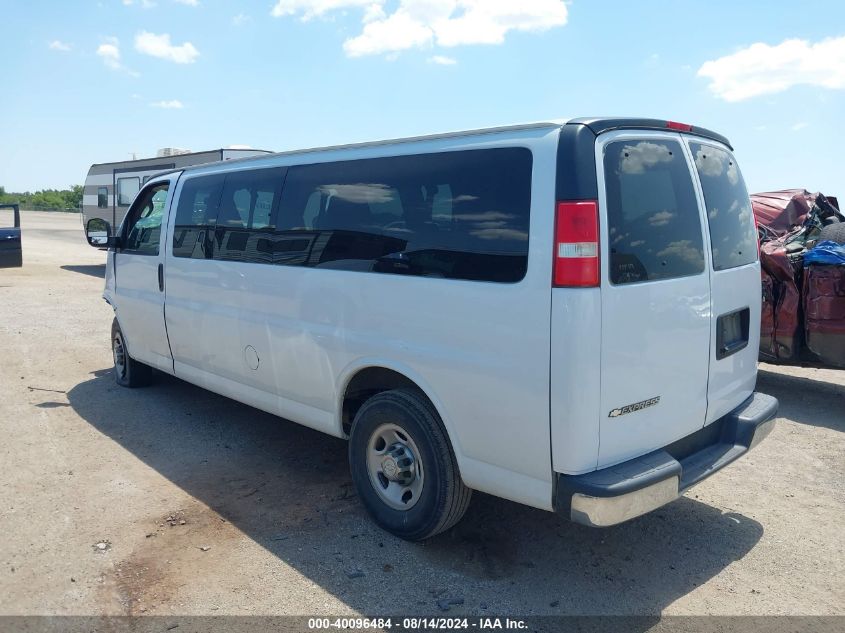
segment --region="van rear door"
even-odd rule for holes
[[[755,386],[760,331],[761,279],[757,247],[757,235],[749,196],[735,158],[727,147],[717,142],[693,137],[686,137],[706,212],[711,255],[712,349],[709,362],[708,402],[706,423],[712,422],[729,412],[751,395]]]
[[[694,174],[682,135],[673,132],[632,130],[602,133],[595,143],[601,217],[601,363],[599,468],[618,463],[671,443],[702,428],[706,419],[711,340],[711,278],[704,220]]]

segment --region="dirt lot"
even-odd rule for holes
[[[23,213],[24,269],[0,271],[0,465],[0,614],[323,614],[438,613],[438,600],[464,599],[450,614],[845,614],[845,371],[761,367],[758,389],[779,397],[782,417],[772,435],[754,452],[671,505],[636,521],[602,531],[576,526],[551,515],[477,493],[465,519],[456,529],[421,546],[404,543],[380,531],[367,519],[350,486],[344,443],[164,376],[148,389],[126,390],[113,384],[108,336],[112,311],[101,299],[104,255],[84,244],[77,215]]]

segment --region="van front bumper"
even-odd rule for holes
[[[556,474],[555,489],[555,510],[575,522],[596,527],[610,526],[640,516],[676,499],[686,490],[740,457],[755,446],[771,432],[779,402],[773,397],[755,392],[736,409],[700,430],[674,443],[645,455],[611,467],[576,476]]]

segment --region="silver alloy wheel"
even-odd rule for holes
[[[119,378],[125,378],[127,370],[126,355],[125,348],[123,344],[121,333],[116,333],[113,338],[113,354],[115,370]]]
[[[393,509],[408,510],[416,504],[422,492],[424,481],[424,473],[419,450],[410,435],[397,424],[387,423],[376,428],[369,440],[367,448],[367,467],[371,484],[381,499]]]

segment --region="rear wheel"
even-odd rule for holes
[[[113,321],[111,339],[114,363],[115,379],[118,385],[131,388],[145,386],[151,382],[152,374],[152,368],[133,359],[129,355],[126,346],[125,339],[116,318]]]
[[[427,400],[414,390],[397,389],[380,393],[367,400],[355,416],[350,436],[349,455],[352,478],[359,497],[377,524],[389,532],[406,540],[417,541],[426,539],[450,528],[462,517],[470,501],[471,490],[462,483],[454,455],[439,417]]]

